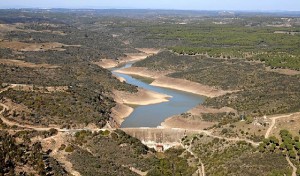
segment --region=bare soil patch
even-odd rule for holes
[[[122,69],[115,71],[118,73],[128,74],[131,75],[135,75],[143,77],[154,78],[154,79],[168,74],[172,72],[168,71],[154,71],[147,69],[149,68],[141,67],[131,67],[129,68]]]
[[[275,31],[274,34],[286,34],[293,35],[300,34],[300,32],[296,32],[282,31]]]
[[[297,136],[299,135],[300,117],[300,113],[296,113],[288,117],[276,119],[276,122],[271,132],[270,131],[270,136],[274,136],[278,137],[280,136],[279,134],[280,130],[285,129],[289,131],[293,136]]]
[[[227,113],[231,112],[236,113],[238,112],[234,109],[229,107],[223,107],[219,109],[214,108],[206,107],[202,105],[199,105],[195,107],[188,111],[190,113],[193,115],[199,115],[207,113],[211,113],[213,114],[226,112]]]
[[[123,122],[125,118],[129,116],[133,111],[133,108],[130,107],[126,105],[119,103],[117,103],[116,106],[111,109],[111,117],[115,119],[114,120],[120,125]]]
[[[294,75],[299,75],[300,73],[300,71],[288,69],[279,69],[281,68],[273,69],[269,68],[271,67],[266,67],[266,71],[279,73],[281,74],[293,76]]]
[[[104,68],[110,68],[117,67],[120,63],[117,61],[113,59],[101,59],[100,61],[96,62],[91,62],[94,64]]]
[[[0,35],[7,32],[14,31],[19,31],[31,33],[30,32],[46,33],[50,33],[60,35],[68,35],[62,31],[50,30],[40,30],[40,31],[29,29],[24,29],[25,25],[25,24],[20,23],[16,23],[14,24],[0,24]]]
[[[69,143],[69,138],[70,138],[67,133],[63,133],[59,132],[58,134],[49,138],[47,138],[43,140],[42,141],[43,150],[47,151],[48,150],[52,150],[51,154],[50,152],[50,156],[51,156],[61,163],[62,163],[67,172],[75,176],[79,176],[81,175],[78,171],[74,170],[72,163],[67,159],[67,156],[70,154],[63,150],[59,150],[62,144],[68,145]]]
[[[158,53],[161,50],[157,49],[147,48],[139,49],[141,48],[135,48],[140,51],[142,52],[140,53],[125,53],[126,56],[124,57],[118,58],[117,60],[115,59],[104,58],[97,62],[92,62],[95,64],[104,68],[111,68],[116,67],[120,65],[124,64],[128,62],[131,62],[145,59],[146,58],[151,55]]]
[[[11,88],[15,90],[26,91],[33,91],[45,93],[58,92],[65,92],[69,89],[68,88],[67,86],[52,86],[46,87],[38,86],[23,84],[11,84]]]
[[[31,51],[46,51],[50,50],[59,51],[63,51],[67,50],[63,47],[72,47],[70,46],[76,47],[80,47],[80,45],[67,45],[60,43],[56,42],[40,43],[27,43],[16,41],[1,41],[0,44],[0,48],[8,48],[17,51],[24,51],[22,52]]]
[[[161,50],[162,49],[152,48],[135,48],[138,50],[147,54],[151,54],[151,55],[159,53]]]
[[[212,126],[216,124],[217,123],[211,122],[203,121],[197,118],[185,118],[181,116],[172,116],[161,123],[161,126],[165,128],[179,128],[193,130],[202,130]]]
[[[52,69],[59,68],[59,66],[47,64],[37,64],[29,62],[22,61],[22,60],[6,59],[0,59],[0,64],[3,64],[8,65],[21,67],[36,68],[45,68]]]
[[[51,50],[60,51],[64,51],[65,49],[61,48],[65,45],[57,42],[43,43],[27,43],[16,41],[3,41],[1,42],[0,43],[0,48],[7,48],[18,51],[44,51]]]

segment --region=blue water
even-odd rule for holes
[[[117,73],[113,71],[113,74],[117,76],[122,77],[126,80],[127,83],[153,91],[165,94],[172,96],[168,102],[163,102],[163,103],[141,106],[135,108],[133,113],[128,117],[125,120],[120,127],[156,127],[160,125],[165,119],[171,116],[183,113],[191,109],[197,105],[203,103],[205,97],[194,94],[176,90],[172,89],[164,88],[150,85],[142,81],[125,74]],[[132,63],[129,63],[121,68],[126,68],[131,67]]]

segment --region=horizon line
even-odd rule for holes
[[[30,9],[47,10],[56,9],[75,10],[152,10],[157,11],[161,10],[178,11],[222,11],[241,12],[300,12],[300,10],[279,10],[281,9],[275,10],[258,10],[260,9],[252,10],[238,10],[220,9],[212,9],[208,10],[202,9],[169,9],[145,8],[121,8],[103,7],[95,8],[89,7],[77,8],[59,7],[19,7],[5,8],[1,8],[0,6],[0,10],[14,10]]]

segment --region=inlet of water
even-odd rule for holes
[[[166,102],[155,104],[135,107],[134,112],[128,117],[124,121],[121,126],[122,128],[129,127],[157,127],[167,118],[174,115],[183,113],[194,107],[199,104],[203,103],[205,97],[190,93],[182,91],[154,86],[150,85],[146,83],[129,75],[113,72],[118,69],[112,69],[112,73],[117,76],[122,77],[126,80],[127,83],[149,90],[165,94],[172,96],[167,103]],[[129,63],[120,68],[126,68],[131,67],[132,63]]]

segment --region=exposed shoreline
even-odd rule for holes
[[[162,122],[160,127],[163,128],[176,128],[190,130],[203,130],[216,124],[217,123],[211,122],[203,121],[195,119],[187,119],[180,116],[172,116],[166,119]]]
[[[178,115],[172,116],[166,119],[161,123],[161,127],[164,128],[178,128],[194,130],[203,130],[216,124],[215,122],[210,122],[202,120],[201,119],[201,114],[210,113],[221,113],[225,112],[228,113],[230,112],[237,113],[237,111],[233,109],[228,107],[224,107],[219,109],[212,108],[203,106],[204,105],[199,105],[195,107],[186,112],[192,116],[188,117],[183,117],[182,115]]]
[[[116,59],[110,59],[104,58],[106,59],[101,59],[101,60],[97,62],[92,62],[95,64],[102,67],[107,69],[117,67],[123,64],[125,64],[129,62],[132,62],[142,60],[148,57],[149,56],[156,54],[161,51],[159,50],[161,49],[147,48],[137,48],[135,49],[141,52],[139,53],[125,53],[125,55],[127,56]]]
[[[155,92],[141,88],[138,88],[138,92],[134,93],[125,92],[121,91],[114,91],[115,99],[118,102],[120,102],[124,104],[139,105],[147,105],[165,102],[169,101],[168,99],[172,97],[168,95]]]
[[[115,120],[118,125],[121,125],[122,123],[134,110],[132,107],[128,106],[128,104],[135,105],[147,105],[165,102],[170,101],[167,99],[171,98],[171,96],[155,92],[141,88],[138,88],[138,92],[134,93],[125,92],[123,91],[116,91],[118,90],[113,91],[114,95],[114,99],[117,103],[116,106],[111,109],[111,117]]]
[[[150,85],[161,87],[174,89],[178,90],[192,93],[208,97],[215,97],[225,95],[225,94],[235,92],[233,91],[227,91],[219,89],[205,85],[183,79],[167,77],[166,74],[170,73],[172,72],[162,71],[153,71],[148,69],[144,67],[129,67],[131,68],[120,69],[115,72],[120,73],[132,75],[136,75],[155,79]]]

